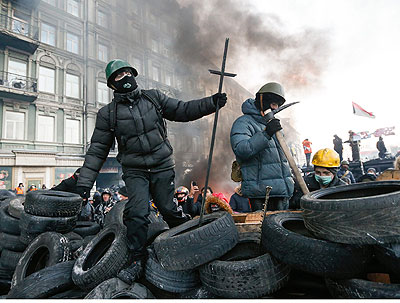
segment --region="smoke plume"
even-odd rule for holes
[[[230,41],[227,64],[227,71],[241,74],[247,64],[256,64],[260,67],[257,75],[248,75],[253,78],[257,76],[263,84],[270,81],[277,81],[283,84],[287,91],[308,89],[313,86],[318,85],[318,80],[326,67],[329,50],[329,43],[326,32],[307,28],[295,33],[287,31],[281,19],[277,16],[267,12],[255,12],[250,10],[243,1],[231,0],[207,0],[203,1],[183,0],[166,0],[160,1],[150,0],[153,4],[158,6],[176,19],[175,38],[172,51],[182,65],[177,65],[176,72],[183,74],[187,73],[196,74],[206,86],[216,87],[219,78],[209,75],[207,68],[220,67],[225,37],[230,37]],[[214,153],[210,184],[220,191],[232,193],[234,183],[229,180],[231,164],[234,157],[230,146],[229,135],[231,126],[235,118],[240,115],[240,103],[235,108],[237,115],[233,115],[223,123],[219,123],[218,127],[216,148]],[[180,184],[189,185],[190,180],[197,180],[199,185],[203,186],[207,167],[207,158],[200,158],[192,169],[177,175]],[[250,87],[253,93],[260,87],[255,86]],[[208,131],[211,138],[211,130],[203,128],[204,134]],[[177,161],[181,155],[175,154]],[[187,136],[187,130],[184,131],[183,136]]]

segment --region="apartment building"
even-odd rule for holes
[[[176,72],[177,59],[172,50],[172,38],[175,32],[176,20],[152,2],[144,0],[116,0],[112,1],[90,0],[0,0],[0,188],[8,189],[16,187],[22,181],[26,187],[34,184],[39,187],[44,184],[49,188],[72,174],[83,162],[94,127],[97,110],[112,100],[112,91],[107,87],[104,69],[107,62],[114,58],[122,58],[130,62],[139,72],[138,83],[143,89],[156,88],[170,96],[183,99],[205,96],[216,92],[218,81],[215,77],[215,87],[206,86],[194,76]],[[211,116],[185,125],[186,134],[179,123],[168,123],[168,132],[176,154],[177,172],[182,172],[193,167],[195,163],[207,157],[213,117]],[[233,121],[240,113],[240,103],[251,94],[231,79],[227,79],[225,86],[231,99],[220,120]],[[97,181],[102,187],[120,183],[121,169],[115,158],[116,154],[114,149],[105,163]]]

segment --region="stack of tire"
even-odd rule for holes
[[[69,233],[75,228],[78,216],[81,209],[82,200],[80,196],[75,194],[65,192],[48,190],[36,190],[27,193],[24,205],[24,210],[21,215],[20,222],[21,235],[20,236],[20,241],[28,246],[34,239],[42,233],[50,231],[61,233]]]
[[[400,243],[400,181],[385,181],[354,184],[323,189],[304,195],[301,200],[302,213],[287,212],[267,216],[264,220],[262,228],[262,246],[279,260],[295,269],[324,278],[329,292],[333,298],[400,298],[400,284],[388,284],[366,280],[368,273],[393,273],[392,281],[398,282],[399,272],[393,269],[400,265],[399,246],[395,243]],[[377,260],[388,267],[376,266]]]
[[[23,207],[24,197],[15,197],[15,195],[7,194],[6,196],[3,192],[0,208],[0,247],[1,251],[0,262],[0,292],[3,293],[8,291],[13,273],[20,257],[26,246],[26,245],[19,241],[20,230],[19,225],[19,220]]]
[[[287,282],[290,268],[281,263],[261,248],[258,235],[249,235],[240,238],[232,217],[229,213],[219,212],[204,216],[201,227],[198,219],[194,219],[174,228],[166,230],[161,218],[155,213],[149,228],[147,248],[149,253],[142,278],[136,283],[128,285],[117,278],[117,273],[131,262],[126,239],[126,229],[120,219],[122,207],[119,211],[115,210],[115,218],[105,225],[105,228],[92,238],[76,260],[66,257],[69,245],[64,244],[70,240],[58,233],[47,232],[40,235],[28,246],[16,269],[13,279],[13,286],[6,298],[90,298],[97,299],[130,298],[142,299],[153,298],[260,298],[275,292]]]

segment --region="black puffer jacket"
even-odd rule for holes
[[[77,186],[92,187],[98,173],[106,159],[115,137],[117,138],[119,152],[117,158],[124,169],[130,168],[152,172],[162,171],[174,167],[174,161],[172,155],[173,150],[167,138],[159,112],[153,103],[144,96],[142,92],[148,95],[160,105],[163,118],[171,121],[184,122],[196,120],[215,111],[215,106],[211,97],[186,102],[171,98],[156,90],[136,90],[130,93],[124,94],[114,93],[114,101],[100,109],[97,115],[95,129],[92,136],[90,147],[86,154],[84,165],[81,169]],[[110,112],[113,108],[115,102],[117,102],[117,109],[115,133],[111,129],[111,116]]]
[[[301,198],[303,195],[303,193],[297,181],[295,184],[295,188],[294,193],[291,199],[290,200],[290,209],[300,209],[300,202]],[[316,181],[315,176],[315,172],[312,172],[303,178],[310,192],[312,192],[321,189],[321,188],[320,184]],[[333,179],[329,184],[328,187],[340,186],[347,185],[347,183],[340,179],[335,175]]]

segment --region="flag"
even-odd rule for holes
[[[383,136],[395,135],[395,126],[391,126],[393,127],[389,127],[381,128],[377,129],[373,134],[375,137],[379,137],[385,135]]]
[[[375,118],[375,115],[374,117],[373,113],[367,111],[360,106],[354,102],[352,102],[353,112],[353,114],[357,115],[371,118]]]
[[[358,133],[355,134],[358,135],[360,136],[360,139],[367,139],[371,137],[371,133],[370,135],[369,131],[362,131]]]

